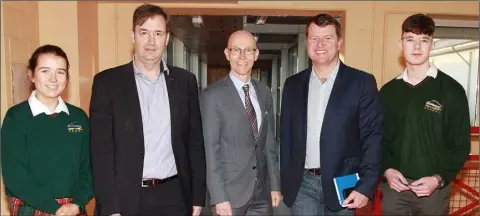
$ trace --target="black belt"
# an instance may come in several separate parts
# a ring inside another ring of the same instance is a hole
[[[146,179],[142,180],[142,182],[141,186],[144,187],[152,187],[158,185],[163,184],[169,181],[176,179],[178,176],[179,175],[176,175],[162,179]]]
[[[321,173],[321,172],[320,168],[314,168],[310,169],[305,169],[312,174],[316,175],[320,175]]]

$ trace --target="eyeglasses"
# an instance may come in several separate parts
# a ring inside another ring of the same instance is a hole
[[[237,48],[230,48],[228,49],[231,54],[236,56],[241,55],[242,51],[245,55],[253,55],[255,53],[257,49],[253,48],[248,48],[241,50],[243,49]]]
[[[428,37],[417,37],[417,38],[410,36],[406,36],[408,37],[402,37],[402,41],[403,40],[407,41],[405,42],[409,44],[414,44],[418,43],[422,45],[423,44],[429,44],[432,40],[432,38]]]

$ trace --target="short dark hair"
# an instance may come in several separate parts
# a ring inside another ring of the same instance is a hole
[[[432,18],[426,15],[422,14],[415,14],[410,16],[403,22],[402,27],[402,34],[410,32],[419,35],[423,34],[426,35],[431,36],[434,34],[435,30],[435,23]]]
[[[327,14],[318,14],[310,19],[306,27],[306,36],[308,36],[308,29],[311,24],[314,24],[320,27],[325,27],[331,25],[332,25],[335,27],[335,31],[338,38],[340,38],[342,37],[341,30],[341,26],[339,22],[333,17]]]
[[[158,15],[158,16],[162,16],[166,21],[166,30],[168,33],[168,25],[169,21],[167,13],[160,7],[155,5],[145,3],[145,4],[142,5],[136,8],[135,12],[134,10],[132,25],[132,30],[134,31],[136,26],[138,25],[140,26],[144,24],[147,20],[147,19],[152,18]]]
[[[31,70],[32,74],[32,76],[35,72],[35,68],[36,68],[38,63],[38,59],[41,55],[48,54],[61,57],[62,58],[66,61],[66,67],[67,65],[66,71],[67,75],[67,79],[69,79],[69,68],[70,66],[68,58],[66,54],[60,47],[53,45],[48,44],[39,47],[34,51],[30,58],[28,62],[27,69]],[[33,82],[30,87],[31,90],[35,90],[35,86]]]

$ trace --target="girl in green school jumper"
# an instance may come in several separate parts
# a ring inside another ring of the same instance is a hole
[[[78,215],[85,214],[85,206],[93,196],[89,150],[89,128],[87,115],[79,108],[64,102],[60,96],[68,82],[69,74],[69,62],[65,53],[61,48],[51,45],[45,45],[36,49],[28,62],[28,75],[33,84],[31,96],[26,100],[10,108],[6,113],[1,130],[1,154],[2,172],[11,215],[35,216],[40,215]]]

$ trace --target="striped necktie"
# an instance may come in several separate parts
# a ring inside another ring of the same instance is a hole
[[[250,99],[249,90],[249,86],[250,85],[246,84],[241,88],[243,88],[245,95],[245,106],[247,117],[254,135],[255,139],[259,138],[258,137],[258,129],[257,124],[256,113],[254,108]]]

